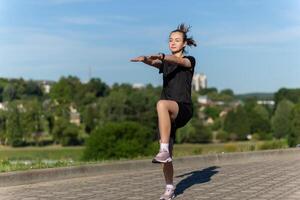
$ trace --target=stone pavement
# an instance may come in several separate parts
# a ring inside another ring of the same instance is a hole
[[[174,161],[175,175],[174,181],[176,186],[176,200],[204,199],[217,200],[245,200],[249,199],[258,200],[296,200],[300,199],[300,156],[294,155],[292,156],[280,155],[271,159],[263,159],[259,161],[241,162],[212,164],[192,162],[188,164]],[[53,181],[24,185],[5,187],[0,187],[0,200],[58,200],[72,199],[81,200],[135,200],[142,199],[147,200],[158,199],[164,189],[164,183],[161,165],[157,164],[153,164],[153,168],[142,170],[131,170],[99,175]]]

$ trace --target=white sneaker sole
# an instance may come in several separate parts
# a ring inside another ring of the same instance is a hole
[[[166,199],[164,198],[160,198],[160,200],[171,200],[175,198],[175,194],[172,194],[174,195],[170,198]]]
[[[153,158],[152,163],[165,163],[172,162],[172,158],[169,157],[169,158],[165,160],[160,160],[154,159]]]

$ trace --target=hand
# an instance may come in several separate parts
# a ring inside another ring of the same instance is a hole
[[[134,58],[129,61],[133,62],[141,62],[145,61],[146,57],[144,56],[141,56]]]

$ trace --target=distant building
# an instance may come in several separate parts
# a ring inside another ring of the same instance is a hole
[[[199,96],[197,100],[199,104],[206,105],[209,103],[209,100],[207,95],[203,95]]]
[[[36,80],[38,81],[34,81],[38,83],[43,90],[43,92],[47,94],[50,93],[51,87],[54,83],[55,85],[55,81],[45,80]]]
[[[192,89],[196,91],[200,91],[202,89],[207,88],[207,78],[205,74],[201,73],[200,74],[196,74],[193,76],[192,85]]]
[[[135,89],[140,89],[145,88],[145,85],[141,83],[135,83],[131,86]]]
[[[43,81],[42,84],[43,89],[46,94],[50,93],[51,86],[47,81]]]
[[[274,106],[275,105],[275,101],[273,100],[259,100],[258,99],[257,104],[264,105]]]
[[[0,102],[0,110],[2,110],[6,111],[7,109],[7,103],[3,102]]]

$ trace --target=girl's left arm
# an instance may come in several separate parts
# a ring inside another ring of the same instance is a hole
[[[184,67],[191,68],[192,66],[192,64],[188,58],[183,58],[177,57],[173,55],[167,55],[160,54],[156,55],[153,55],[149,57],[152,59],[159,59],[165,62],[179,65]]]

